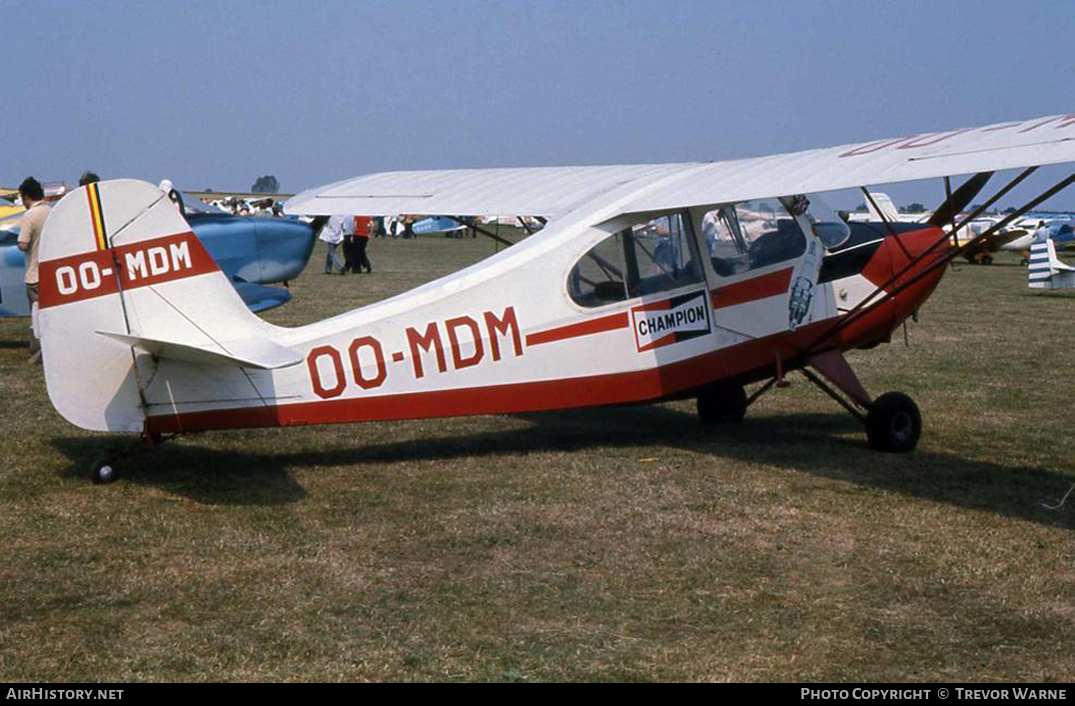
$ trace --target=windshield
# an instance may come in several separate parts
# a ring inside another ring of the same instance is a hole
[[[828,250],[842,245],[850,236],[850,227],[828,205],[818,194],[811,194],[807,196],[797,196],[791,200],[793,204],[792,208],[804,209],[797,214],[804,215],[811,224],[812,232]]]
[[[741,202],[706,213],[702,220],[702,229],[714,271],[717,275],[729,276],[765,267],[799,257],[805,252],[806,239],[797,222],[776,198]]]

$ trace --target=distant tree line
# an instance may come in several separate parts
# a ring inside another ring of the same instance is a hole
[[[280,188],[279,183],[276,177],[272,175],[265,175],[257,178],[251,188],[251,192],[256,193],[280,193]]]

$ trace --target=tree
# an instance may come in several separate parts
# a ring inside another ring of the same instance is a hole
[[[254,193],[279,193],[279,183],[275,176],[270,175],[266,175],[258,178],[250,189]]]
[[[921,213],[927,210],[925,206],[920,203],[916,202],[907,206],[905,212],[908,213]]]

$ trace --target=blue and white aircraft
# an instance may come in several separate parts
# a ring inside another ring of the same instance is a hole
[[[315,243],[315,230],[313,226],[298,219],[286,218],[241,217],[205,208],[195,197],[187,197],[184,215],[192,230],[251,311],[265,311],[290,301],[291,294],[287,289],[268,285],[287,282],[297,277],[306,266]],[[17,247],[17,215],[5,230],[0,227],[0,317],[27,317],[31,314],[24,286],[25,256]]]

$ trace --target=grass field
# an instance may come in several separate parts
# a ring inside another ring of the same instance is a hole
[[[803,379],[760,400],[740,426],[714,429],[697,425],[691,403],[523,415],[207,434],[185,438],[126,464],[121,482],[93,487],[83,474],[119,437],[83,433],[59,418],[47,400],[41,369],[25,366],[25,321],[0,321],[0,372],[5,432],[0,465],[0,680],[1070,680],[1075,671],[1075,499],[1054,513],[1038,501],[1056,502],[1075,481],[1071,354],[1075,343],[1075,295],[1029,295],[1024,268],[1006,259],[992,267],[961,266],[948,273],[909,338],[850,356],[871,393],[900,389],[916,397],[926,422],[920,446],[911,456],[869,452],[857,423]],[[290,304],[266,316],[285,326],[307,322],[397,293],[492,253],[490,240],[373,241],[373,276],[324,277],[320,245]]]

